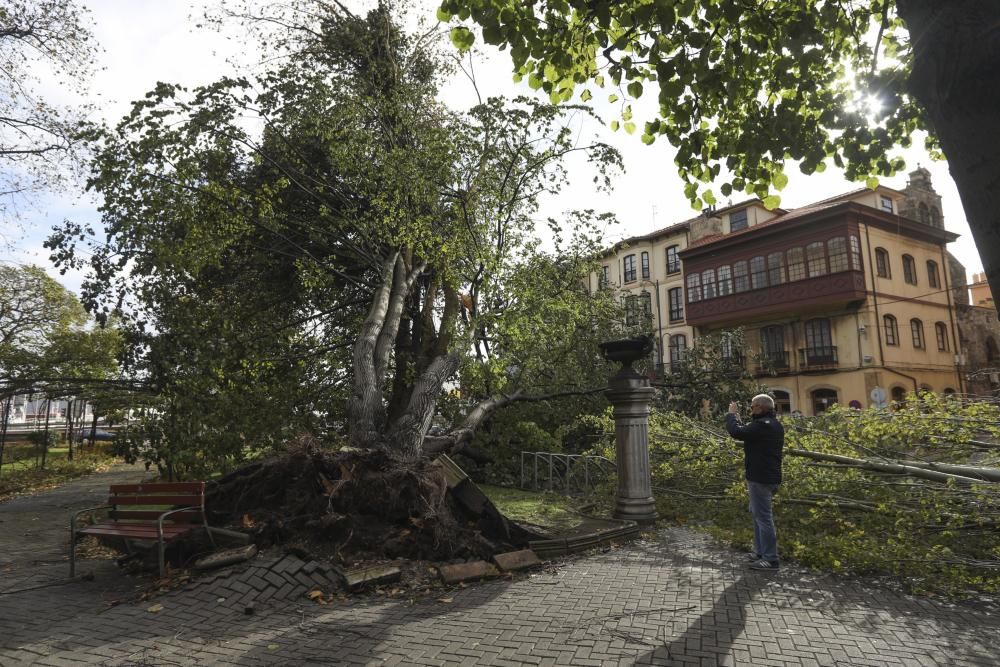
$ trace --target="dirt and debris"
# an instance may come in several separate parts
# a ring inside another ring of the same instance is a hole
[[[456,480],[453,471],[431,460],[399,462],[380,450],[351,450],[331,451],[309,441],[299,441],[274,457],[246,466],[211,483],[206,498],[209,525],[247,532],[255,545],[262,550],[279,548],[302,557],[330,563],[343,570],[383,563],[403,564],[401,583],[384,587],[402,594],[435,590],[436,567],[481,559],[490,560],[494,554],[520,549],[534,535],[505,519],[469,480]]]

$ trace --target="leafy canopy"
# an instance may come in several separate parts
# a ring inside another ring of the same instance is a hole
[[[676,149],[675,163],[694,208],[716,203],[716,193],[706,184],[719,183],[722,196],[742,191],[762,198],[770,208],[780,203],[770,187],[781,190],[788,181],[784,171],[787,160],[798,160],[804,174],[822,171],[830,160],[854,180],[868,177],[869,188],[905,167],[901,158],[890,155],[894,146],[908,147],[914,130],[927,128],[918,105],[905,88],[910,53],[892,2],[878,0],[856,3],[827,2],[822,0],[771,0],[751,4],[719,0],[550,0],[527,3],[516,0],[443,0],[438,11],[438,19],[477,22],[485,42],[509,51],[517,80],[526,79],[530,87],[547,92],[555,103],[579,97],[586,101],[604,89],[611,104],[618,104],[624,130],[630,134],[640,129],[643,143],[651,144],[662,136]],[[476,35],[463,24],[452,28],[452,42],[462,50],[472,47]]]

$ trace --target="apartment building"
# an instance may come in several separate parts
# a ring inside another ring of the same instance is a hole
[[[593,285],[621,289],[630,317],[644,317],[656,334],[663,373],[682,361],[687,344],[696,336],[742,326],[749,348],[741,354],[748,366],[774,392],[780,411],[817,415],[835,403],[863,407],[900,399],[909,391],[964,392],[956,364],[960,350],[951,286],[954,262],[945,247],[958,236],[944,229],[940,203],[926,170],[917,169],[903,191],[890,188],[861,189],[792,210],[768,210],[756,198],[715,210],[646,236],[631,238],[610,249],[600,276],[592,276]]]

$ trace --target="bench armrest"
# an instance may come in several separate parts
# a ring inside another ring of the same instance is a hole
[[[107,509],[112,509],[114,506],[106,504],[105,505],[86,508],[78,511],[72,515],[70,524],[71,530],[75,528],[77,518],[82,514],[98,510]]]
[[[158,537],[162,542],[163,530],[163,523],[165,518],[172,514],[184,511],[196,510],[203,509],[199,506],[188,506],[186,507],[178,507],[162,513],[158,518],[157,525]]]

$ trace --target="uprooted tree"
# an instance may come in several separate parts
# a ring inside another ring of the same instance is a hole
[[[382,450],[398,461],[465,447],[478,426],[504,404],[587,393],[599,384],[594,341],[605,333],[619,310],[609,295],[591,298],[581,283],[599,246],[595,229],[604,217],[588,210],[567,215],[568,227],[551,220],[556,248],[543,253],[533,233],[541,197],[556,193],[567,179],[561,161],[570,153],[584,153],[595,167],[595,187],[602,187],[619,163],[617,152],[601,144],[579,145],[568,121],[587,109],[489,99],[466,113],[452,112],[435,98],[443,61],[435,53],[435,35],[407,36],[383,4],[362,18],[335,4],[303,3],[277,24],[292,26],[270,44],[286,56],[255,79],[226,79],[193,91],[161,83],[116,127],[92,133],[98,152],[89,186],[101,195],[105,242],[93,243],[86,225],[66,224],[47,241],[58,263],[91,269],[83,289],[86,306],[103,318],[116,313],[131,343],[127,366],[154,392],[144,447],[158,463],[171,458],[177,475],[205,465],[236,464],[251,451],[265,449],[303,431],[341,433],[355,447]],[[451,385],[457,418],[444,433],[428,436],[439,398]],[[557,367],[576,361],[575,374]],[[86,260],[77,250],[90,242]]]

